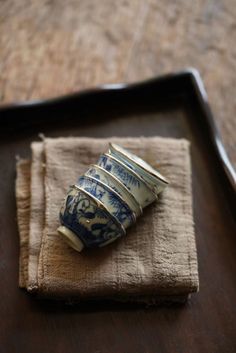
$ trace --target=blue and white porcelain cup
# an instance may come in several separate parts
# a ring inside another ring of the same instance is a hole
[[[157,195],[164,190],[164,188],[169,184],[168,180],[149,164],[139,157],[127,150],[118,145],[113,143],[109,143],[109,153],[116,158],[121,161],[143,178],[153,189]]]
[[[133,224],[136,220],[136,216],[134,212],[130,209],[128,205],[115,190],[99,180],[93,177],[89,176],[81,176],[78,181],[78,185],[81,189],[86,191],[87,193],[91,195],[103,204],[112,216],[114,216],[117,220],[117,221],[121,223],[125,229]]]
[[[126,234],[126,229],[136,222],[136,220],[142,213],[142,209],[157,200],[158,194],[167,186],[168,182],[161,174],[144,161],[130,152],[119,146],[114,144],[109,144],[109,152],[101,155],[96,165],[91,165],[86,173],[79,178],[76,185],[71,186],[62,206],[60,213],[60,219],[61,225],[57,230],[66,239],[70,246],[79,251],[85,248],[101,247],[110,243]]]
[[[79,252],[83,250],[84,247],[90,248],[95,247],[101,247],[115,240],[125,234],[125,229],[115,217],[111,215],[107,209],[91,195],[77,186],[71,186],[62,206],[60,213],[60,219],[61,225],[58,229],[58,231],[65,239],[69,245]]]
[[[136,217],[139,217],[142,213],[142,208],[134,196],[122,182],[113,174],[112,174],[105,169],[95,164],[90,166],[89,170],[85,173],[85,175],[94,177],[104,183],[110,187],[120,195],[123,200],[127,203],[131,210],[135,213]]]
[[[149,184],[139,175],[127,165],[113,156],[108,154],[104,154],[100,156],[100,157],[97,163],[98,165],[109,172],[117,178],[133,195],[140,205],[143,208],[147,206],[157,199],[156,195]]]

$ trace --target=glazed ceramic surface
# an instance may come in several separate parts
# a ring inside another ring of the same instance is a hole
[[[86,191],[102,203],[113,216],[126,228],[135,222],[136,218],[134,213],[129,207],[125,201],[121,199],[120,195],[108,186],[95,178],[86,176],[81,176],[78,181],[78,186],[82,188],[82,189]]]
[[[87,247],[92,247],[103,246],[115,240],[124,234],[123,230],[120,226],[108,212],[100,207],[98,205],[94,200],[82,191],[75,187],[71,187],[67,195],[60,212],[60,219],[61,223],[79,237],[83,244]]]
[[[122,162],[118,160],[112,156],[107,154],[104,154],[100,156],[97,164],[109,172],[117,177],[128,189],[134,196],[135,198],[141,206],[143,208],[147,206],[151,203],[156,199],[156,195],[143,179],[137,175],[137,173]]]
[[[109,153],[120,160],[130,168],[139,174],[146,182],[150,184],[156,194],[159,194],[168,184],[167,179],[163,176],[155,169],[153,167],[143,160],[122,147],[112,143],[109,143]]]
[[[110,144],[109,152],[100,156],[97,165],[91,165],[85,174],[79,178],[77,184],[72,186],[68,193],[60,213],[60,217],[61,225],[58,229],[58,233],[63,235],[68,244],[78,251],[80,251],[85,247],[94,247],[106,245],[121,236],[125,234],[127,228],[135,223],[137,217],[141,215],[143,208],[147,206],[157,199],[157,194],[167,185],[167,181],[161,175],[145,162],[131,153],[121,147],[114,144]]]
[[[89,169],[85,174],[86,175],[91,176],[101,181],[110,187],[118,193],[121,197],[128,205],[136,215],[137,217],[142,213],[142,209],[141,207],[135,198],[125,186],[116,177],[106,170],[96,165],[92,165]]]

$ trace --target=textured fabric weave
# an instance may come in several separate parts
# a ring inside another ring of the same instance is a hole
[[[17,192],[19,229],[21,238],[27,233],[22,231],[22,222],[29,229],[28,238],[28,243],[21,241],[21,255],[27,246],[28,260],[21,262],[20,274],[28,272],[28,281],[22,284],[29,290],[34,290],[44,296],[61,298],[92,299],[107,298],[117,300],[138,300],[142,298],[146,301],[161,297],[175,298],[180,297],[187,297],[189,293],[194,292],[198,289],[198,279],[197,258],[193,224],[192,207],[191,174],[189,147],[188,141],[184,140],[167,139],[158,137],[148,138],[116,138],[102,139],[80,138],[62,138],[52,139],[46,138],[42,143],[32,143],[31,185],[27,177],[30,173],[30,167],[22,168],[22,164],[18,162]],[[128,229],[126,236],[104,248],[85,251],[78,253],[67,245],[57,233],[59,209],[70,185],[76,182],[77,178],[87,170],[89,165],[96,162],[100,154],[107,150],[109,141],[117,143],[127,148],[154,166],[170,180],[170,184],[162,194],[157,202],[147,208],[134,226]],[[28,192],[32,196],[28,200],[31,210],[30,215],[21,213],[22,204],[18,194],[22,184],[18,180],[23,180],[25,175]]]
[[[29,230],[30,208],[30,162],[26,160],[17,160],[17,169],[16,190],[17,212],[18,227],[20,236],[20,246],[19,269],[19,286],[22,288],[27,287],[28,283],[28,246]]]

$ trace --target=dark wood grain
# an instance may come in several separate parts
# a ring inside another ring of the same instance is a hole
[[[216,121],[222,134],[224,143],[232,162],[236,166],[235,132],[236,128],[236,105],[235,98],[236,76],[235,44],[236,30],[236,11],[235,0],[198,0],[193,3],[188,0],[136,0],[128,1],[66,0],[53,0],[38,1],[32,0],[2,0],[0,15],[0,103],[11,102],[17,100],[42,99],[82,90],[106,82],[132,82],[142,80],[191,65],[198,68],[205,82]]]
[[[203,91],[196,75],[188,72],[177,76],[173,75],[136,86],[98,90],[49,102],[4,108],[0,111],[1,131],[0,169],[1,251],[0,282],[2,299],[0,305],[1,318],[0,325],[0,352],[87,352],[118,353],[168,352],[236,352],[236,310],[235,306],[236,290],[235,275],[236,271],[235,181],[233,172],[221,144]],[[17,231],[14,186],[15,170],[15,155],[30,156],[29,143],[36,138],[39,132],[44,133],[49,136],[69,135],[82,136],[151,136],[156,135],[188,138],[192,142],[193,200],[196,237],[199,258],[200,292],[194,295],[186,305],[175,307],[144,308],[139,306],[105,303],[83,304],[75,307],[52,302],[40,301],[18,289],[18,235]]]

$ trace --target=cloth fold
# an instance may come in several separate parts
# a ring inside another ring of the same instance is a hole
[[[128,301],[158,302],[162,298],[172,301],[186,299],[190,293],[198,290],[198,278],[197,257],[192,213],[191,168],[190,161],[189,142],[183,139],[179,140],[156,137],[146,138],[75,138],[70,138],[45,138],[43,142],[32,143],[32,163],[17,161],[17,172],[16,191],[20,240],[20,286],[46,297],[81,300],[94,299],[106,299]],[[147,208],[134,226],[128,229],[126,236],[104,248],[84,251],[80,254],[68,246],[57,233],[59,223],[58,216],[61,203],[67,192],[68,186],[76,182],[78,176],[86,171],[89,165],[96,162],[100,154],[107,150],[109,140],[129,149],[158,169],[170,180],[170,184],[162,194],[157,202]]]

